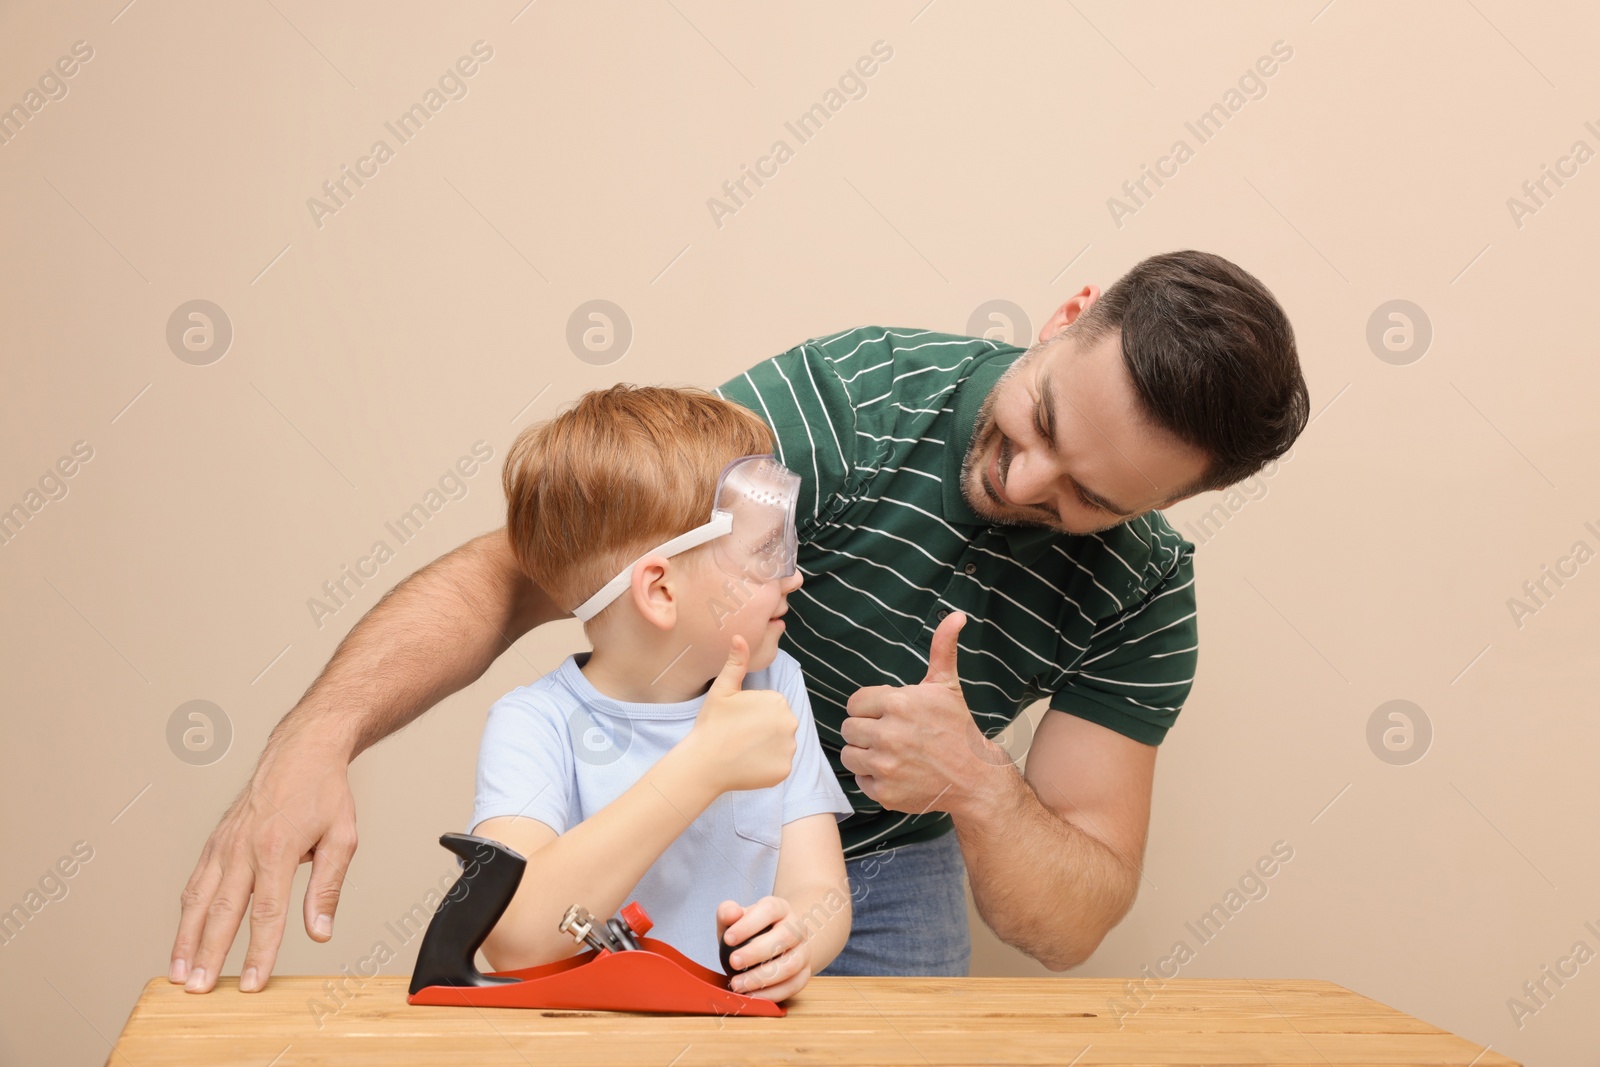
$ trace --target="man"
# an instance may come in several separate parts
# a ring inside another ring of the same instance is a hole
[[[980,339],[871,327],[810,341],[729,381],[717,391],[761,414],[775,432],[780,462],[801,475],[799,565],[807,583],[793,601],[782,644],[803,666],[820,736],[856,812],[841,825],[855,902],[851,939],[826,974],[965,974],[969,952],[961,876],[965,868],[979,914],[1000,937],[1057,971],[1083,962],[1134,903],[1145,848],[1156,748],[1188,695],[1198,654],[1192,548],[1155,512],[1187,497],[1245,479],[1288,450],[1307,422],[1309,400],[1289,320],[1269,292],[1249,274],[1218,256],[1189,251],[1147,258],[1103,294],[1091,284],[1059,307],[1028,351]],[[262,989],[276,959],[297,863],[312,861],[303,919],[312,938],[326,941],[357,835],[346,767],[354,756],[470,682],[529,628],[570,614],[518,571],[502,529],[469,542],[401,583],[347,636],[316,683],[273,732],[250,783],[215,829],[184,892],[170,978],[209,991],[249,904],[250,938],[239,987]],[[990,738],[1039,697],[1050,701],[1020,773]]]

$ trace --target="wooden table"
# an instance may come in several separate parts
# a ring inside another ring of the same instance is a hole
[[[1128,996],[1125,980],[1057,978],[815,978],[789,1006],[787,1018],[688,1017],[523,1009],[485,1009],[409,1006],[404,977],[341,978],[347,993],[337,998],[327,992],[328,977],[274,977],[265,992],[241,995],[230,977],[208,995],[192,995],[158,977],[147,984],[107,1062],[118,1067],[270,1067],[310,1064],[367,1067],[466,1064],[481,1067],[571,1064],[655,1067],[736,1064],[846,1064],[899,1065],[1036,1064],[1083,1067],[1099,1064],[1291,1065],[1451,1065],[1459,1067],[1516,1067],[1514,1061],[1326,981],[1178,979],[1147,987],[1142,1009]]]

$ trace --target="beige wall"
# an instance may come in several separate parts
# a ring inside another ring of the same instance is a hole
[[[385,529],[480,440],[499,458],[519,428],[612,380],[713,384],[808,337],[869,322],[962,331],[984,301],[1012,300],[1037,324],[1070,293],[1158,251],[1195,246],[1233,257],[1273,287],[1295,320],[1317,417],[1290,459],[1244,494],[1185,502],[1170,517],[1196,534],[1204,652],[1194,695],[1161,753],[1145,882],[1136,909],[1079,974],[1135,975],[1184,940],[1196,953],[1181,975],[1328,978],[1529,1062],[1576,1065],[1593,1054],[1600,962],[1585,966],[1519,1027],[1506,1002],[1581,941],[1598,951],[1594,681],[1600,562],[1587,563],[1519,626],[1507,602],[1581,542],[1600,550],[1593,311],[1600,161],[1515,218],[1507,200],[1580,141],[1600,151],[1600,90],[1590,5],[1323,2],[1181,5],[804,4],[782,13],[724,2],[339,6],[102,0],[87,5],[8,4],[0,13],[0,106],[16,102],[81,39],[94,54],[0,151],[5,383],[0,505],[16,504],[80,440],[94,453],[0,553],[6,625],[0,905],[11,906],[80,840],[94,855],[0,952],[0,1061],[100,1063],[145,978],[164,971],[183,880],[266,736],[358,616],[410,570],[500,521],[494,463],[402,546]],[[280,958],[283,972],[330,973],[362,957],[450,866],[432,839],[468,817],[477,734],[489,702],[582,646],[574,622],[533,633],[476,684],[353,768],[362,839],[333,943],[318,947],[294,926]],[[592,298],[623,307],[634,332],[627,354],[605,366],[579,360],[564,341],[569,315]],[[203,367],[179,360],[165,338],[169,317],[196,298],[222,307],[235,334],[224,358]],[[1432,726],[1425,759],[1393,766],[1368,747],[1368,718],[1392,699],[1415,702]],[[1367,343],[1368,317],[1396,298],[1423,308],[1434,337],[1420,361],[1385,363]],[[168,747],[168,719],[191,699],[221,707],[234,734],[221,760],[191,766]],[[384,129],[480,39],[494,53],[409,144]],[[880,39],[894,54],[807,144],[784,129]],[[1294,855],[1206,946],[1186,930],[1280,840]],[[1293,54],[1205,144],[1185,129],[1280,40]],[[306,601],[382,538],[396,551],[349,605],[317,623]],[[383,137],[396,151],[341,209],[314,222],[305,202]],[[783,137],[796,152],[720,226],[706,201]],[[1115,218],[1106,201],[1184,138],[1194,155],[1138,209]],[[976,924],[976,974],[1044,973]]]

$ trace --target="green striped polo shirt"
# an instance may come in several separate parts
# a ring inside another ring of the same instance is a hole
[[[808,341],[723,384],[715,392],[760,414],[774,432],[779,459],[802,479],[796,515],[802,587],[792,595],[781,647],[796,658],[804,672],[820,740],[855,812],[840,827],[847,857],[936,837],[952,828],[948,814],[888,812],[865,795],[839,760],[847,699],[862,686],[918,684],[925,675],[932,635],[940,620],[956,609],[970,616],[959,636],[958,666],[964,697],[982,731],[992,738],[1036,700],[1151,745],[1160,743],[1190,691],[1198,655],[1191,545],[1156,512],[1092,535],[1069,534],[1046,526],[1001,526],[977,516],[960,494],[959,470],[985,396],[1024,349],[983,339],[910,329],[867,327]]]

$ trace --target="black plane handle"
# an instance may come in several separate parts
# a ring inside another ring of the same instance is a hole
[[[751,965],[735,970],[731,961],[731,956],[733,952],[773,929],[775,922],[758,931],[736,946],[729,946],[724,939],[719,938],[719,955],[722,968],[725,974],[731,977],[741,974],[750,969]]]
[[[437,907],[422,940],[409,991],[412,995],[429,986],[491,986],[516,982],[511,978],[487,976],[477,970],[473,957],[512,901],[526,868],[526,858],[497,841],[463,834],[445,833],[439,840],[442,846],[466,862],[462,873]]]

